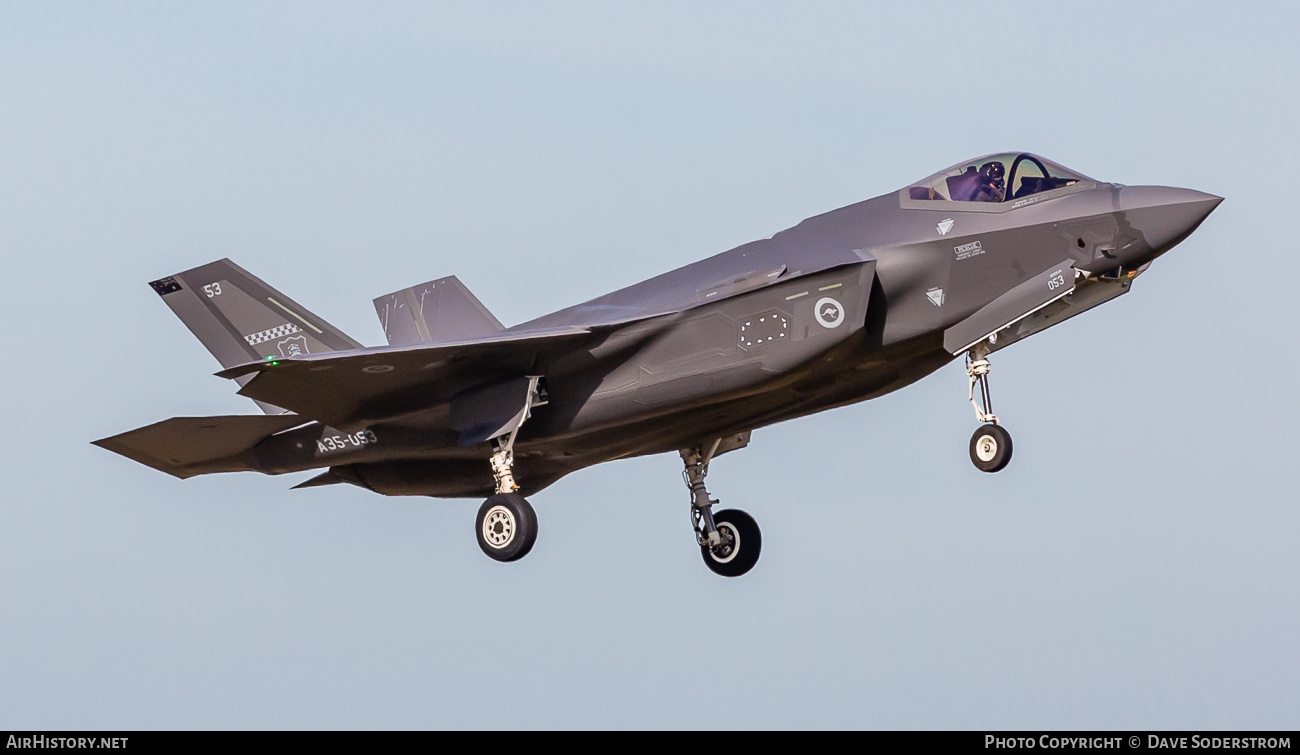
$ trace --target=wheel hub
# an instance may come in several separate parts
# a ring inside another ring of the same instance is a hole
[[[483,536],[486,543],[493,548],[502,548],[509,544],[514,537],[516,530],[516,525],[513,514],[505,507],[497,505],[490,509],[484,517],[483,530]]]
[[[998,443],[996,438],[991,435],[984,435],[977,441],[976,448],[976,453],[980,460],[986,462],[991,462],[996,455],[998,448]]]
[[[727,563],[733,560],[738,554],[740,545],[740,536],[734,525],[728,522],[721,522],[717,528],[723,542],[717,547],[710,549],[710,555],[717,563]]]

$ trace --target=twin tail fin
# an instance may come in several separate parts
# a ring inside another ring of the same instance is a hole
[[[505,328],[477,298],[454,275],[408,288],[374,299],[374,305],[390,346],[413,345],[475,339],[500,332]]]
[[[225,368],[253,361],[363,348],[359,343],[228,259],[224,259],[149,283],[168,306]],[[285,410],[258,402],[267,414],[280,414]]]

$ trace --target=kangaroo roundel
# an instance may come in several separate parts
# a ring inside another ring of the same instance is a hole
[[[842,324],[845,316],[843,304],[833,298],[825,297],[816,302],[815,315],[816,319],[823,327],[831,329],[835,328]]]

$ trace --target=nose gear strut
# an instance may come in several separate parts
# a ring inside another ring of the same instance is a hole
[[[710,498],[705,483],[710,461],[718,452],[723,439],[715,439],[706,446],[699,446],[679,451],[685,466],[683,477],[691,494],[691,523],[704,561],[711,570],[723,576],[734,577],[747,573],[757,562],[761,549],[761,535],[757,523],[746,513],[740,510],[725,510],[714,513],[712,507],[720,501]]]
[[[984,423],[972,436],[969,449],[972,462],[980,471],[995,472],[1005,468],[1011,459],[1012,449],[1011,436],[992,412],[988,375],[991,368],[988,358],[990,346],[996,336],[990,336],[988,342],[981,342],[966,353],[966,370],[969,380],[968,399],[975,410],[977,421]],[[982,404],[975,399],[976,385],[980,388]]]
[[[999,424],[998,418],[992,413],[988,374],[992,366],[987,358],[988,352],[987,346],[982,343],[966,352],[966,370],[969,380],[969,386],[968,399],[975,409],[977,421],[983,423]],[[975,392],[977,384],[980,388],[983,405],[975,401]]]
[[[715,548],[721,545],[722,541],[712,515],[712,506],[720,502],[715,499],[710,499],[705,484],[709,463],[720,445],[722,439],[715,439],[706,451],[702,446],[679,451],[685,465],[683,477],[691,494],[691,507],[692,525],[700,545]]]

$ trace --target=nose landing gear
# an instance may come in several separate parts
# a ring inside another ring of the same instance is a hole
[[[1009,464],[1012,454],[1012,441],[1009,432],[1001,426],[999,420],[992,412],[988,376],[991,366],[987,358],[989,353],[987,344],[981,343],[966,353],[966,368],[969,380],[968,398],[975,410],[977,421],[984,423],[972,436],[969,449],[972,462],[979,470],[990,473],[1000,471]],[[981,392],[982,404],[976,401],[975,391],[978,384]]]
[[[701,553],[707,567],[721,576],[734,577],[747,573],[756,564],[761,548],[761,532],[755,520],[746,512],[736,509],[718,511],[713,517],[716,531],[721,540],[716,547],[701,544]]]
[[[705,565],[715,573],[728,577],[738,577],[750,571],[757,562],[761,551],[761,532],[755,520],[746,512],[739,510],[724,510],[714,513],[711,508],[719,501],[710,498],[704,483],[710,461],[718,449],[722,439],[713,441],[708,447],[697,447],[679,451],[685,466],[683,477],[691,493],[691,511],[692,523]]]
[[[1012,442],[1010,434],[1000,425],[990,424],[979,427],[970,440],[970,457],[976,467],[985,472],[996,472],[1006,467],[1012,456]]]

